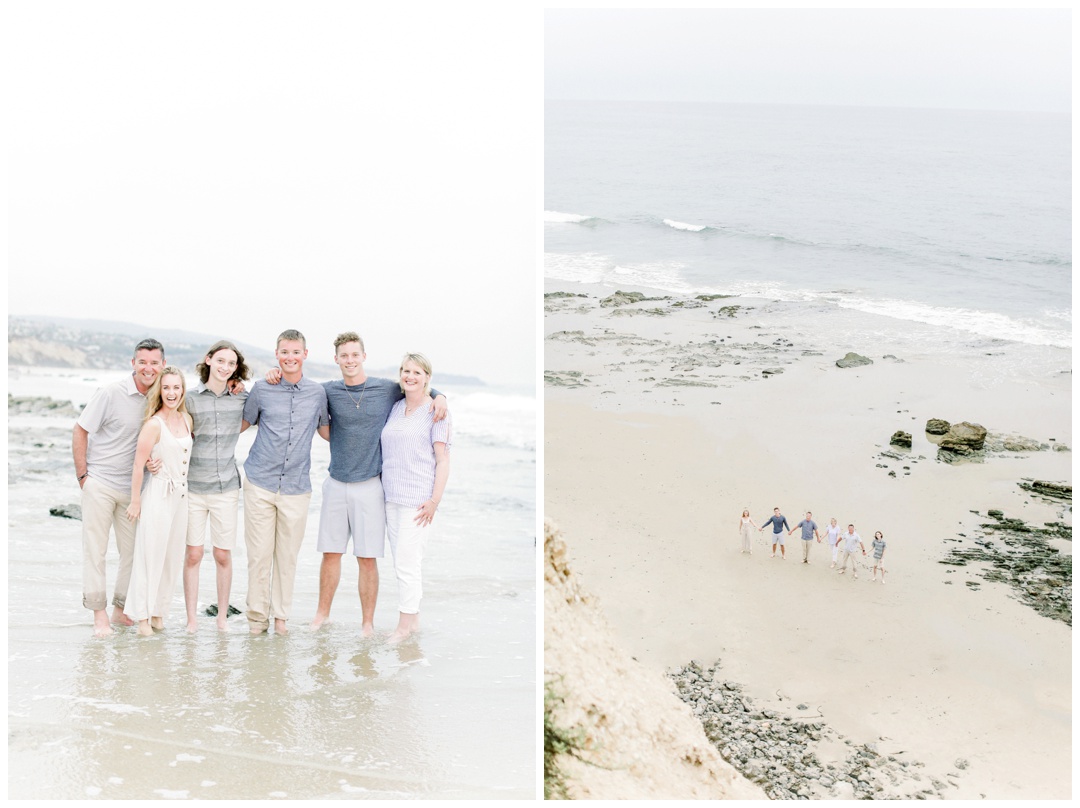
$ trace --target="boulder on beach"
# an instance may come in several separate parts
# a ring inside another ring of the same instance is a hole
[[[910,449],[912,446],[912,435],[901,430],[897,430],[890,438],[890,445],[893,445]]]
[[[958,454],[966,454],[983,449],[986,437],[987,431],[983,426],[964,421],[957,424],[952,424],[939,443],[939,448],[948,451]]]
[[[937,435],[943,435],[947,433],[951,425],[947,420],[932,418],[927,421],[925,430],[928,434]]]
[[[636,303],[645,299],[645,295],[639,292],[629,292],[617,291],[600,301],[600,306],[604,308],[616,307],[632,303]]]
[[[840,368],[847,368],[873,364],[873,360],[865,356],[852,352],[848,352],[844,357],[836,361],[836,366]]]

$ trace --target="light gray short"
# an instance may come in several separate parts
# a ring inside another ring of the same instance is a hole
[[[321,553],[345,553],[348,547],[349,537],[353,539],[353,553],[356,557],[371,558],[382,558],[384,554],[385,534],[385,503],[381,478],[375,477],[360,482],[344,483],[327,476],[322,489],[322,501],[317,546],[317,551]]]
[[[772,544],[777,544],[781,546],[785,546],[785,540],[784,542],[785,534],[782,532],[778,533],[772,533]]]

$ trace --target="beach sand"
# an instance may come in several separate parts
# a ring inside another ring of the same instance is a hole
[[[941,565],[950,548],[972,548],[990,508],[1033,525],[1071,520],[1071,505],[1033,496],[1017,486],[1025,478],[1071,483],[1071,451],[990,452],[981,462],[943,463],[924,431],[928,418],[978,422],[990,431],[1070,445],[1070,374],[1028,375],[987,353],[885,355],[900,342],[883,330],[850,345],[844,312],[800,311],[767,300],[667,298],[602,308],[598,301],[611,290],[573,287],[589,297],[547,297],[545,323],[545,515],[559,522],[584,588],[596,595],[621,644],[638,660],[659,670],[720,660],[725,678],[740,683],[757,705],[794,717],[819,718],[849,742],[920,762],[946,798],[1069,798],[1071,780],[1071,626],[1026,606],[1006,583],[981,579],[982,565]],[[871,583],[869,560],[859,566],[859,579],[830,570],[827,545],[814,543],[804,566],[798,533],[787,539],[788,559],[772,558],[763,534],[755,532],[753,555],[741,554],[737,523],[745,506],[759,526],[778,505],[792,527],[810,510],[818,525],[854,523],[868,550],[875,530],[886,536],[887,584]],[[841,370],[834,362],[850,350],[874,359],[871,365]],[[896,429],[913,434],[910,452],[888,446]],[[1053,540],[1052,547],[1071,555],[1071,541]]]

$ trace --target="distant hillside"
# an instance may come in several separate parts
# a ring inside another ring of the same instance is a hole
[[[203,358],[204,352],[218,337],[181,330],[153,328],[132,323],[87,319],[10,315],[8,332],[8,362],[12,365],[72,368],[117,369],[129,366],[134,345],[143,338],[154,337],[165,345],[167,361],[187,372],[192,371]],[[269,368],[277,365],[273,352],[240,342],[236,342],[257,378],[262,377]],[[336,365],[309,361],[305,365],[305,372],[317,379],[337,378],[340,372]],[[483,381],[475,377],[439,373],[437,383],[447,385],[484,385]],[[379,369],[367,368],[372,375],[395,378],[396,368]]]

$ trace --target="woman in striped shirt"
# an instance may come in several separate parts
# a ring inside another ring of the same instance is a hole
[[[406,398],[395,403],[380,437],[383,458],[382,481],[386,502],[386,527],[398,583],[399,601],[399,624],[389,638],[389,642],[399,642],[419,629],[419,605],[422,595],[421,568],[424,545],[448,479],[451,420],[449,412],[444,420],[435,422],[429,409],[430,397],[431,364],[422,354],[410,353],[403,358],[399,372],[399,383]]]

